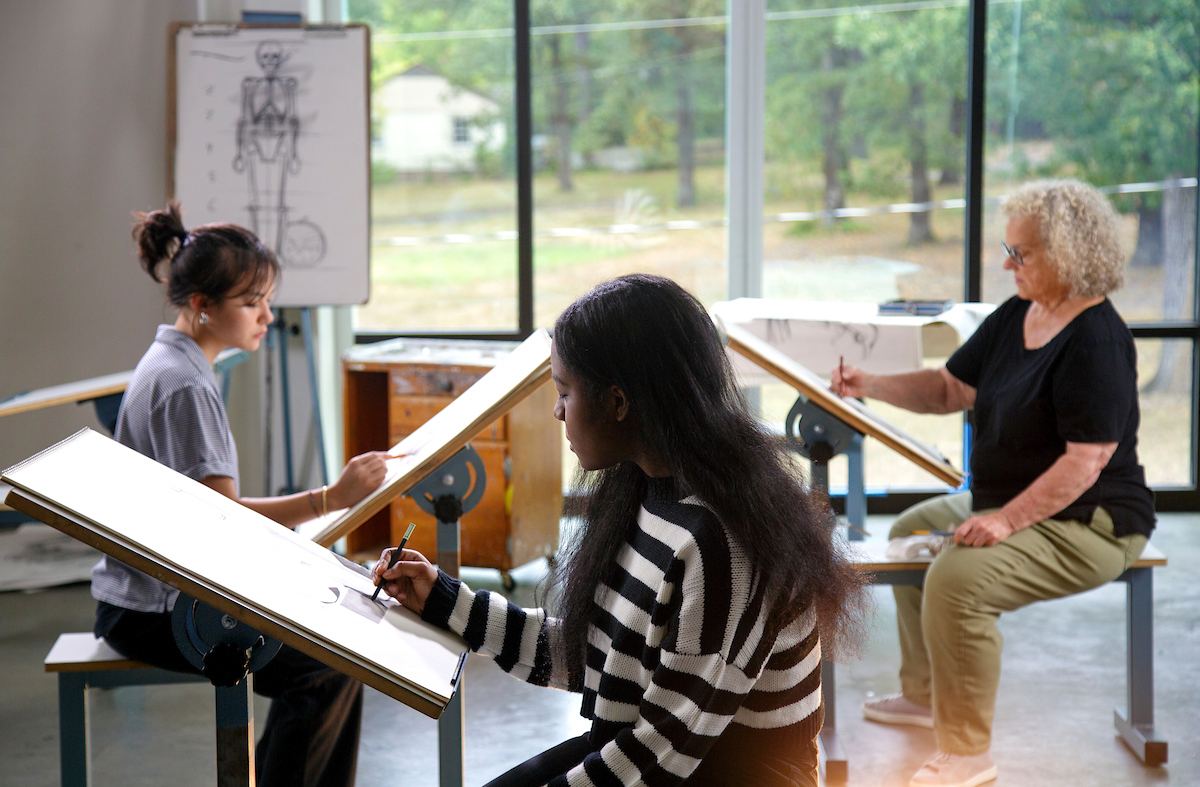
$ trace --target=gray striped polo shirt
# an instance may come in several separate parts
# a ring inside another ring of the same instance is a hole
[[[169,325],[159,325],[154,342],[139,362],[122,400],[115,433],[117,441],[193,479],[201,480],[209,476],[228,476],[238,485],[238,457],[214,371],[196,341]],[[91,592],[94,598],[127,609],[143,612],[163,612],[172,610],[179,591],[107,555],[92,570]]]

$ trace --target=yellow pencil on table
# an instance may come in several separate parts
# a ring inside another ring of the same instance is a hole
[[[398,546],[394,551],[389,562],[388,569],[389,571],[398,561],[405,546],[415,527],[415,523],[410,522],[408,527]],[[375,590],[371,598],[372,602],[376,600],[383,585],[383,580],[381,575],[380,581]]]

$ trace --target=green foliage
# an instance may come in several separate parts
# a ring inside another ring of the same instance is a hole
[[[370,179],[373,186],[384,185],[395,182],[398,172],[396,168],[385,162],[373,160],[371,163]]]
[[[885,199],[899,199],[905,197],[907,188],[905,178],[909,165],[908,157],[902,146],[885,148],[881,147],[873,148],[871,154],[867,159],[853,162],[852,169],[854,173],[853,182],[859,185],[864,192],[875,197]]]
[[[838,219],[831,226],[826,227],[824,222],[817,220],[792,222],[784,234],[789,237],[804,238],[843,234],[854,234],[870,232],[872,228],[866,224],[848,219]]]
[[[675,139],[677,131],[674,124],[653,113],[646,107],[639,107],[633,115],[632,130],[627,139],[627,144],[642,153],[645,167],[650,169],[668,166],[677,158]]]
[[[1200,102],[1200,8],[1191,0],[1043,0],[1024,4],[1020,25],[1017,95],[1010,97],[1007,78],[1012,68],[1012,24],[1015,7],[997,7],[990,31],[989,60],[1003,73],[990,72],[991,83],[1006,87],[989,93],[989,113],[1003,118],[1015,102],[1020,118],[1035,120],[1034,129],[1057,143],[1063,162],[1072,165],[1077,175],[1098,185],[1155,180],[1196,171],[1197,106]],[[1158,194],[1124,197],[1122,208],[1157,207]]]

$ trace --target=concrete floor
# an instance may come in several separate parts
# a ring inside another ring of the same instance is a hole
[[[1169,555],[1170,567],[1155,571],[1156,727],[1170,743],[1170,762],[1164,767],[1146,770],[1123,745],[1112,728],[1112,707],[1124,703],[1124,585],[1110,585],[1077,597],[1032,606],[1001,619],[1007,642],[992,751],[1000,769],[999,787],[1050,785],[1200,785],[1200,585],[1200,514],[1163,514],[1154,543]],[[33,593],[0,593],[0,786],[45,787],[59,784],[56,679],[42,671],[41,662],[59,632],[90,630],[94,605],[84,584]],[[212,693],[205,685],[187,685],[91,691],[93,785],[211,785],[215,780]],[[465,754],[466,785],[478,785],[554,743],[587,730],[574,695],[532,687],[507,677],[486,660],[473,658],[468,663],[465,693],[468,744]],[[896,667],[898,655],[890,590],[876,589],[874,632],[858,661],[838,666],[839,727],[850,761],[850,785],[900,786],[934,749],[932,731],[863,722],[857,709],[865,697],[897,691]],[[368,689],[357,783],[436,786],[436,724],[425,717]],[[539,568],[535,565],[517,571],[516,601],[529,605]],[[465,577],[473,586],[500,589],[496,572],[466,570]],[[886,534],[888,519],[873,517],[867,527],[877,535]],[[256,720],[265,720],[267,705],[256,704]]]

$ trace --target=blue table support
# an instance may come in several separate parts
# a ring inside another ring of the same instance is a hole
[[[437,560],[440,570],[456,579],[460,574],[461,517],[477,505],[486,487],[486,470],[478,454],[469,444],[430,473],[407,493],[423,510],[435,516],[437,523]],[[464,776],[463,752],[464,726],[463,693],[465,676],[460,674],[456,692],[438,720],[438,763],[440,787],[462,787]]]
[[[60,767],[62,787],[88,787],[91,780],[88,689],[93,688],[189,683],[208,683],[202,676],[144,667],[140,668],[109,670],[58,672],[59,727],[60,737]]]
[[[1139,759],[1148,766],[1157,766],[1167,762],[1168,754],[1167,742],[1156,737],[1154,722],[1153,627],[1153,569],[1148,567],[1136,567],[1128,570],[1117,579],[1127,584],[1126,636],[1127,642],[1127,708],[1115,708],[1114,713],[1114,724],[1121,737]]]

